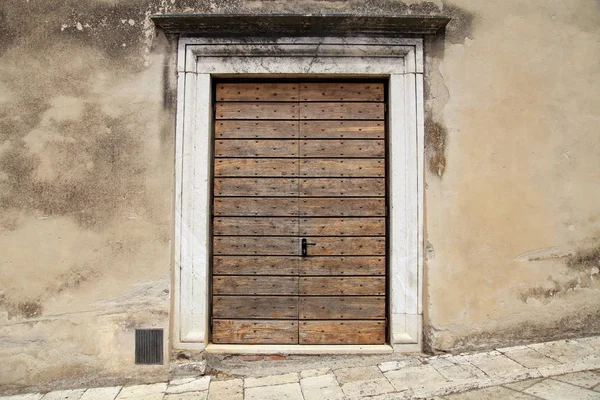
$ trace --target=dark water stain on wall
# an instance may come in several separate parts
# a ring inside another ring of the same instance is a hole
[[[566,263],[567,267],[575,271],[588,272],[594,267],[600,269],[600,245],[590,248],[584,249],[580,249],[572,256],[570,256]]]
[[[428,169],[432,174],[442,177],[446,168],[446,147],[448,134],[444,126],[439,123],[434,121],[430,118],[426,118],[425,123],[425,152]]]

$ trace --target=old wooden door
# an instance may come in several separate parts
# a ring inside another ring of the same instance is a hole
[[[277,344],[383,344],[386,338],[386,146],[384,84],[372,82],[264,82],[260,83],[217,83],[215,92],[213,232],[212,343]]]

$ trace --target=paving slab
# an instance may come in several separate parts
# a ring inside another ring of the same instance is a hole
[[[528,347],[524,346],[517,347],[519,348],[500,349],[499,351],[507,357],[527,368],[538,368],[544,366],[559,365],[560,362]]]
[[[504,384],[503,386],[504,386],[511,389],[519,391],[522,391],[545,379],[546,378],[534,378],[516,382]]]
[[[170,382],[166,390],[166,393],[170,394],[190,392],[195,392],[208,390],[211,378],[211,376],[204,376],[199,378],[190,380],[188,379],[175,380]]]
[[[243,400],[243,379],[228,379],[230,380],[216,381],[211,381],[209,390],[208,395],[208,400]]]
[[[0,400],[37,400],[41,399],[43,395],[39,393],[29,393],[27,394],[14,395],[10,396],[0,397]]]
[[[394,388],[385,377],[384,378],[369,380],[360,380],[352,381],[342,385],[342,390],[347,397],[352,398],[360,398],[366,396],[374,396],[394,392]]]
[[[523,392],[529,394],[533,395],[546,400],[566,399],[581,400],[600,400],[600,393],[553,379],[546,379],[524,390]]]
[[[117,400],[162,400],[164,396],[164,392],[167,387],[167,383],[157,383],[155,384],[128,386],[123,387],[118,396],[117,395]]]
[[[331,368],[322,368],[318,369],[314,369],[306,370],[300,372],[300,378],[316,377],[317,376],[325,375],[331,372]]]
[[[342,385],[348,383],[348,382],[372,380],[385,378],[383,374],[378,367],[374,366],[370,366],[368,367],[358,367],[338,369],[333,371],[338,381]]]
[[[251,377],[244,379],[244,387],[249,388],[265,386],[279,385],[289,383],[295,383],[299,382],[299,378],[297,373],[290,373],[288,374],[276,375],[257,378]]]
[[[600,384],[600,373],[593,371],[585,371],[576,373],[553,377],[553,379],[557,380],[574,385],[586,388],[591,389]]]
[[[112,387],[91,388],[86,390],[82,396],[80,400],[114,400],[122,388],[121,386],[116,386]]]
[[[415,391],[419,391],[426,388],[433,391],[437,388],[442,388],[448,384],[448,380],[431,365],[426,364],[416,367],[410,367],[398,370],[386,372],[384,375],[390,382],[396,391],[402,391],[410,389]]]
[[[474,354],[465,356],[466,360],[481,370],[494,382],[499,384],[517,380],[521,380],[529,378],[536,378],[542,376],[536,369],[529,369],[514,361],[497,351],[491,352]]]
[[[428,359],[427,364],[430,365],[446,378],[450,380],[456,381],[465,380],[477,379],[478,378],[475,374],[459,365],[452,362],[447,358],[433,358],[429,360]]]
[[[75,389],[73,390],[63,390],[50,392],[46,394],[42,397],[42,400],[79,400],[82,396],[86,389]]]
[[[379,369],[383,372],[386,372],[403,368],[411,366],[418,366],[422,364],[421,360],[417,359],[410,359],[408,360],[403,360],[383,362],[378,365]]]
[[[589,348],[586,344],[580,344],[573,340],[562,340],[560,341],[534,344],[527,346],[530,348],[562,363],[578,362],[584,359],[588,358],[592,355]]]
[[[493,387],[444,396],[445,400],[540,400],[534,396],[523,393],[499,386]]]
[[[334,374],[328,374],[326,375],[322,375],[304,378],[300,380],[301,389],[305,400],[340,400],[344,398],[344,394]]]
[[[287,383],[289,384],[284,384],[272,386],[266,386],[247,388],[244,391],[244,400],[303,400],[301,388],[299,383]]]
[[[195,392],[187,392],[183,393],[169,394],[165,395],[164,400],[205,400],[207,399],[208,391],[197,391]]]

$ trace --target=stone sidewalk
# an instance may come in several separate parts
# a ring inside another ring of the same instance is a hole
[[[0,400],[27,400],[32,399],[55,400],[185,400],[189,399],[226,400],[311,400],[364,399],[382,400],[387,399],[434,399],[456,400],[487,399],[600,399],[600,336],[573,340],[566,340],[506,348],[480,353],[409,358],[384,362],[374,365],[334,369],[330,368],[313,369],[276,375],[243,377],[222,380],[208,376],[179,378],[166,382],[144,385],[78,389],[0,397]]]

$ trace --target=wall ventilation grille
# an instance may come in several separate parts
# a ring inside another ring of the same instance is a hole
[[[163,365],[163,329],[136,329],[135,334],[135,363],[138,364]]]

